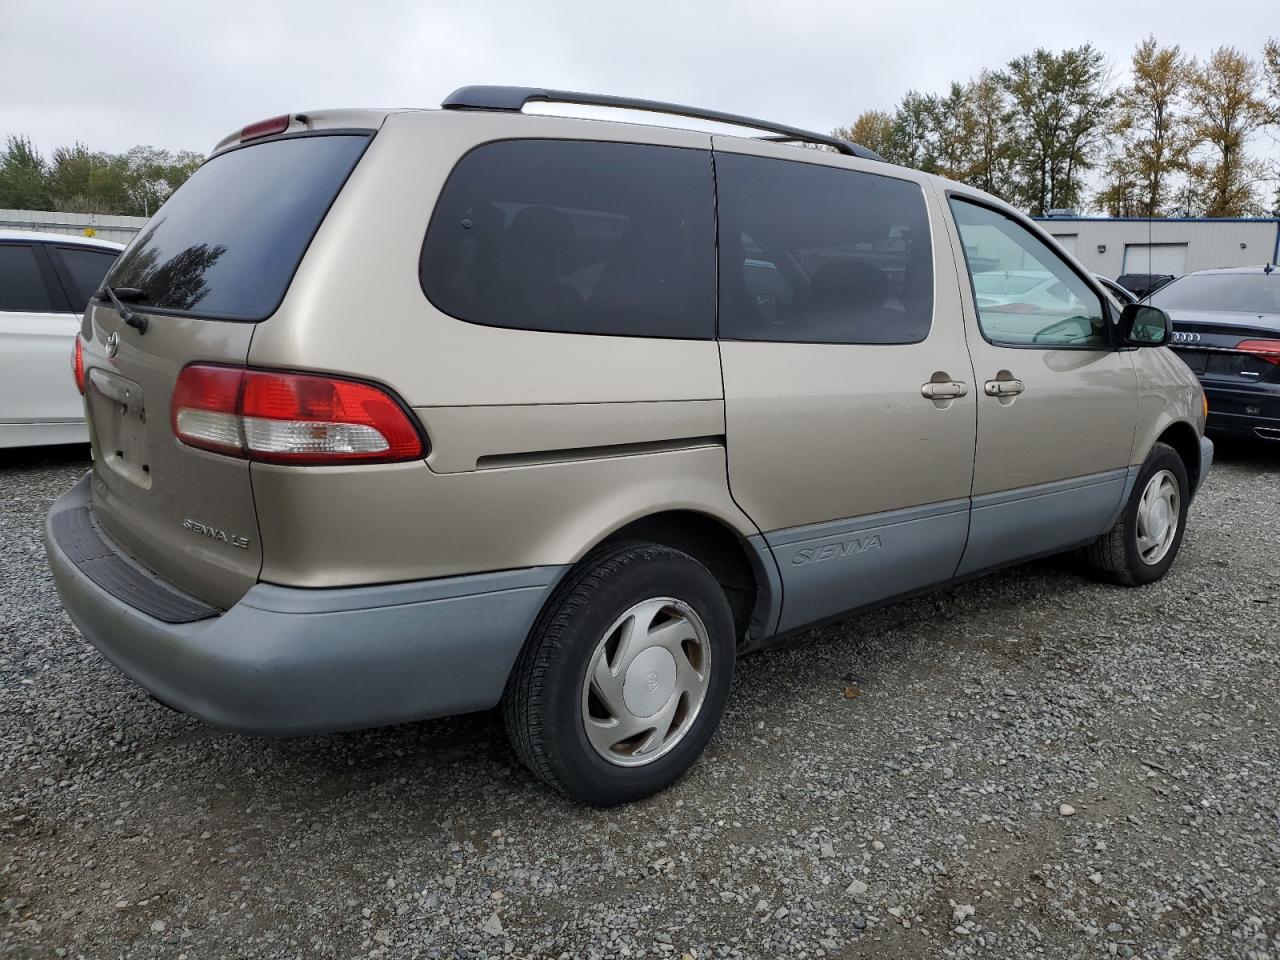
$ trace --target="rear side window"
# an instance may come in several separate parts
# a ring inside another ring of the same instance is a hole
[[[720,225],[720,336],[725,339],[836,343],[893,344],[921,342],[930,330],[933,305],[933,272],[929,225],[923,194],[918,185],[897,179],[796,161],[716,153],[716,171]]]
[[[420,267],[423,290],[437,308],[461,320],[492,326],[572,333],[705,339],[715,337],[715,248],[711,152],[646,145],[580,141],[520,140],[491,143],[475,149],[458,163],[441,193],[425,240]]]
[[[107,276],[111,286],[139,288],[144,292],[140,306],[212,318],[255,321],[264,319],[276,310],[314,233],[369,141],[369,135],[308,135],[260,143],[218,155],[203,165],[157,212]]]
[[[35,249],[28,245],[0,245],[0,311],[21,312],[51,312],[55,311]]]
[[[73,301],[72,305],[75,310],[82,310],[100,287],[105,276],[117,257],[117,252],[76,247],[56,247],[56,255],[61,259],[72,287],[67,292]]]

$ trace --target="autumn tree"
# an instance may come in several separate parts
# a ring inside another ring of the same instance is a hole
[[[886,154],[893,127],[893,117],[888,112],[877,110],[868,110],[859,115],[850,127],[840,127],[832,131],[834,136],[857,143],[882,155]]]
[[[984,71],[966,86],[963,105],[964,119],[963,123],[969,146],[969,160],[967,168],[959,178],[968,184],[993,194],[1003,196],[1010,191],[1013,155],[1012,143],[1008,133],[1009,119],[1008,101],[1000,76],[993,71]]]
[[[1104,134],[1113,99],[1107,88],[1108,77],[1103,54],[1088,44],[1056,54],[1042,48],[1011,61],[1001,77],[1011,101],[1011,131],[1015,161],[1014,180],[1018,199],[1035,215],[1042,215],[1051,209],[1078,206],[1083,198],[1086,173],[1097,165],[1097,147]]]
[[[1266,84],[1266,100],[1268,107],[1268,122],[1271,128],[1271,137],[1280,143],[1280,40],[1274,39],[1268,40],[1264,47],[1263,56],[1263,68]],[[1275,186],[1272,214],[1280,217],[1280,161],[1272,161],[1272,176]]]
[[[1118,90],[1110,132],[1119,149],[1109,158],[1106,169],[1106,185],[1098,200],[1112,215],[1152,217],[1162,215],[1171,203],[1174,179],[1186,170],[1194,135],[1185,113],[1185,99],[1193,65],[1177,46],[1160,48],[1153,36],[1140,43],[1132,58],[1130,81]]]
[[[1262,77],[1258,65],[1244,54],[1232,48],[1222,47],[1213,52],[1209,60],[1192,73],[1188,94],[1196,139],[1200,146],[1190,165],[1192,196],[1201,212],[1207,216],[1234,217],[1245,216],[1260,209],[1257,186],[1266,177],[1263,165],[1247,153],[1249,138],[1270,120],[1270,108],[1261,95]]]

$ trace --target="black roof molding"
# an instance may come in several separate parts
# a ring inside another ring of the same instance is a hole
[[[815,132],[754,118],[701,108],[665,102],[597,94],[527,87],[478,85],[461,87],[445,98],[441,105],[443,109],[519,112],[530,102],[566,103],[659,113],[720,123],[768,132],[771,140],[808,142],[828,146],[843,154],[864,159],[884,161],[878,153],[855,143]]]

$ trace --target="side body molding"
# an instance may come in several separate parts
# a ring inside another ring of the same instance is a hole
[[[964,498],[848,519],[773,531],[764,536],[776,559],[782,583],[783,601],[777,631],[783,632],[866,605],[951,579],[964,549],[969,520],[969,500]]]
[[[1023,559],[1046,554],[1090,541],[1113,525],[1138,470],[1131,467],[974,497],[968,544],[956,575],[962,576]]]

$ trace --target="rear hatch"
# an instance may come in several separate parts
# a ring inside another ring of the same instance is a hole
[[[170,420],[170,402],[178,372],[193,361],[244,366],[256,325],[276,313],[308,245],[372,136],[372,130],[295,131],[215,153],[157,212],[105,278],[134,318],[130,325],[107,298],[90,303],[83,322],[86,406],[94,455],[92,494],[94,517],[134,560],[183,590],[220,607],[230,606],[258,579],[262,555],[247,461],[186,447],[175,438]],[[288,130],[302,124],[285,119]]]

